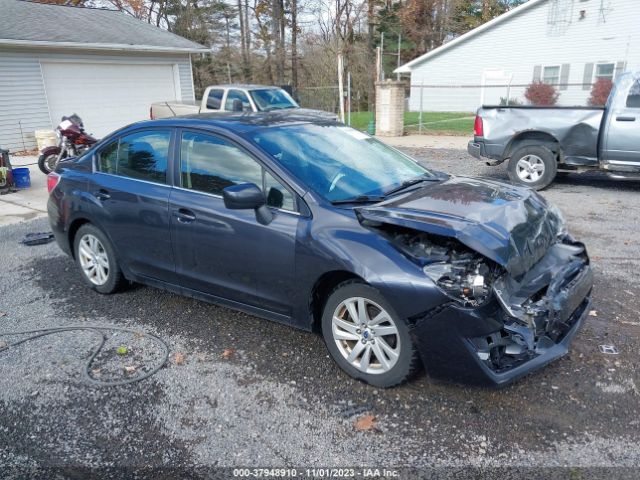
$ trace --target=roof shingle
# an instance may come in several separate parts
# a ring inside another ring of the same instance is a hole
[[[45,4],[21,0],[0,0],[0,44],[55,46],[73,48],[156,51],[161,52],[204,52],[208,49],[201,45],[137,19],[127,14],[113,10]]]

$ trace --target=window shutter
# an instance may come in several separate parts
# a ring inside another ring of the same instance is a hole
[[[533,76],[533,81],[536,82],[541,81],[542,67],[541,65],[536,65],[535,67],[534,65]]]
[[[590,90],[592,82],[594,65],[593,63],[587,63],[584,68],[583,85],[583,90]]]
[[[559,89],[562,90],[567,90],[568,86],[569,78],[570,64],[562,64],[560,74],[560,85]]]
[[[625,71],[626,67],[626,62],[622,61],[621,62],[617,62],[615,68],[615,72],[614,79],[616,78]]]

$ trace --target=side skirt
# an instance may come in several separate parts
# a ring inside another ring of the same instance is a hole
[[[128,280],[165,290],[181,295],[229,308],[262,318],[308,331],[311,329],[305,328],[301,328],[298,323],[293,322],[291,317],[264,309],[220,297],[166,282],[142,275],[135,275],[129,272],[126,276]]]

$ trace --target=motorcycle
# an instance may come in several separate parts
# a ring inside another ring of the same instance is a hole
[[[43,173],[48,174],[55,169],[59,161],[65,158],[77,156],[82,154],[92,146],[97,143],[97,139],[85,132],[82,120],[77,114],[62,117],[60,124],[56,127],[55,132],[58,139],[58,145],[43,148],[38,160],[38,166]]]

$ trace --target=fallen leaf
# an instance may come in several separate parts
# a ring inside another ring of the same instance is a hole
[[[173,359],[175,364],[178,365],[184,365],[186,360],[185,356],[184,354],[180,352],[176,352]]]
[[[130,374],[135,372],[136,371],[136,367],[134,366],[125,366],[124,369],[126,373]]]
[[[376,425],[376,420],[374,416],[369,414],[359,417],[354,423],[354,427],[355,431],[367,431],[373,429]]]
[[[92,369],[91,373],[95,376],[99,375],[101,373],[101,369],[99,368],[94,368],[96,369]]]
[[[2,341],[0,341],[0,349],[1,349],[5,348],[8,344],[6,342]]]
[[[3,317],[7,315],[7,313],[2,311],[0,311],[0,317]]]
[[[221,355],[223,359],[227,359],[231,358],[234,354],[235,353],[235,349],[231,348],[226,348]]]
[[[589,311],[588,315],[593,317],[597,317],[598,315],[597,311],[596,310],[593,310]]]

